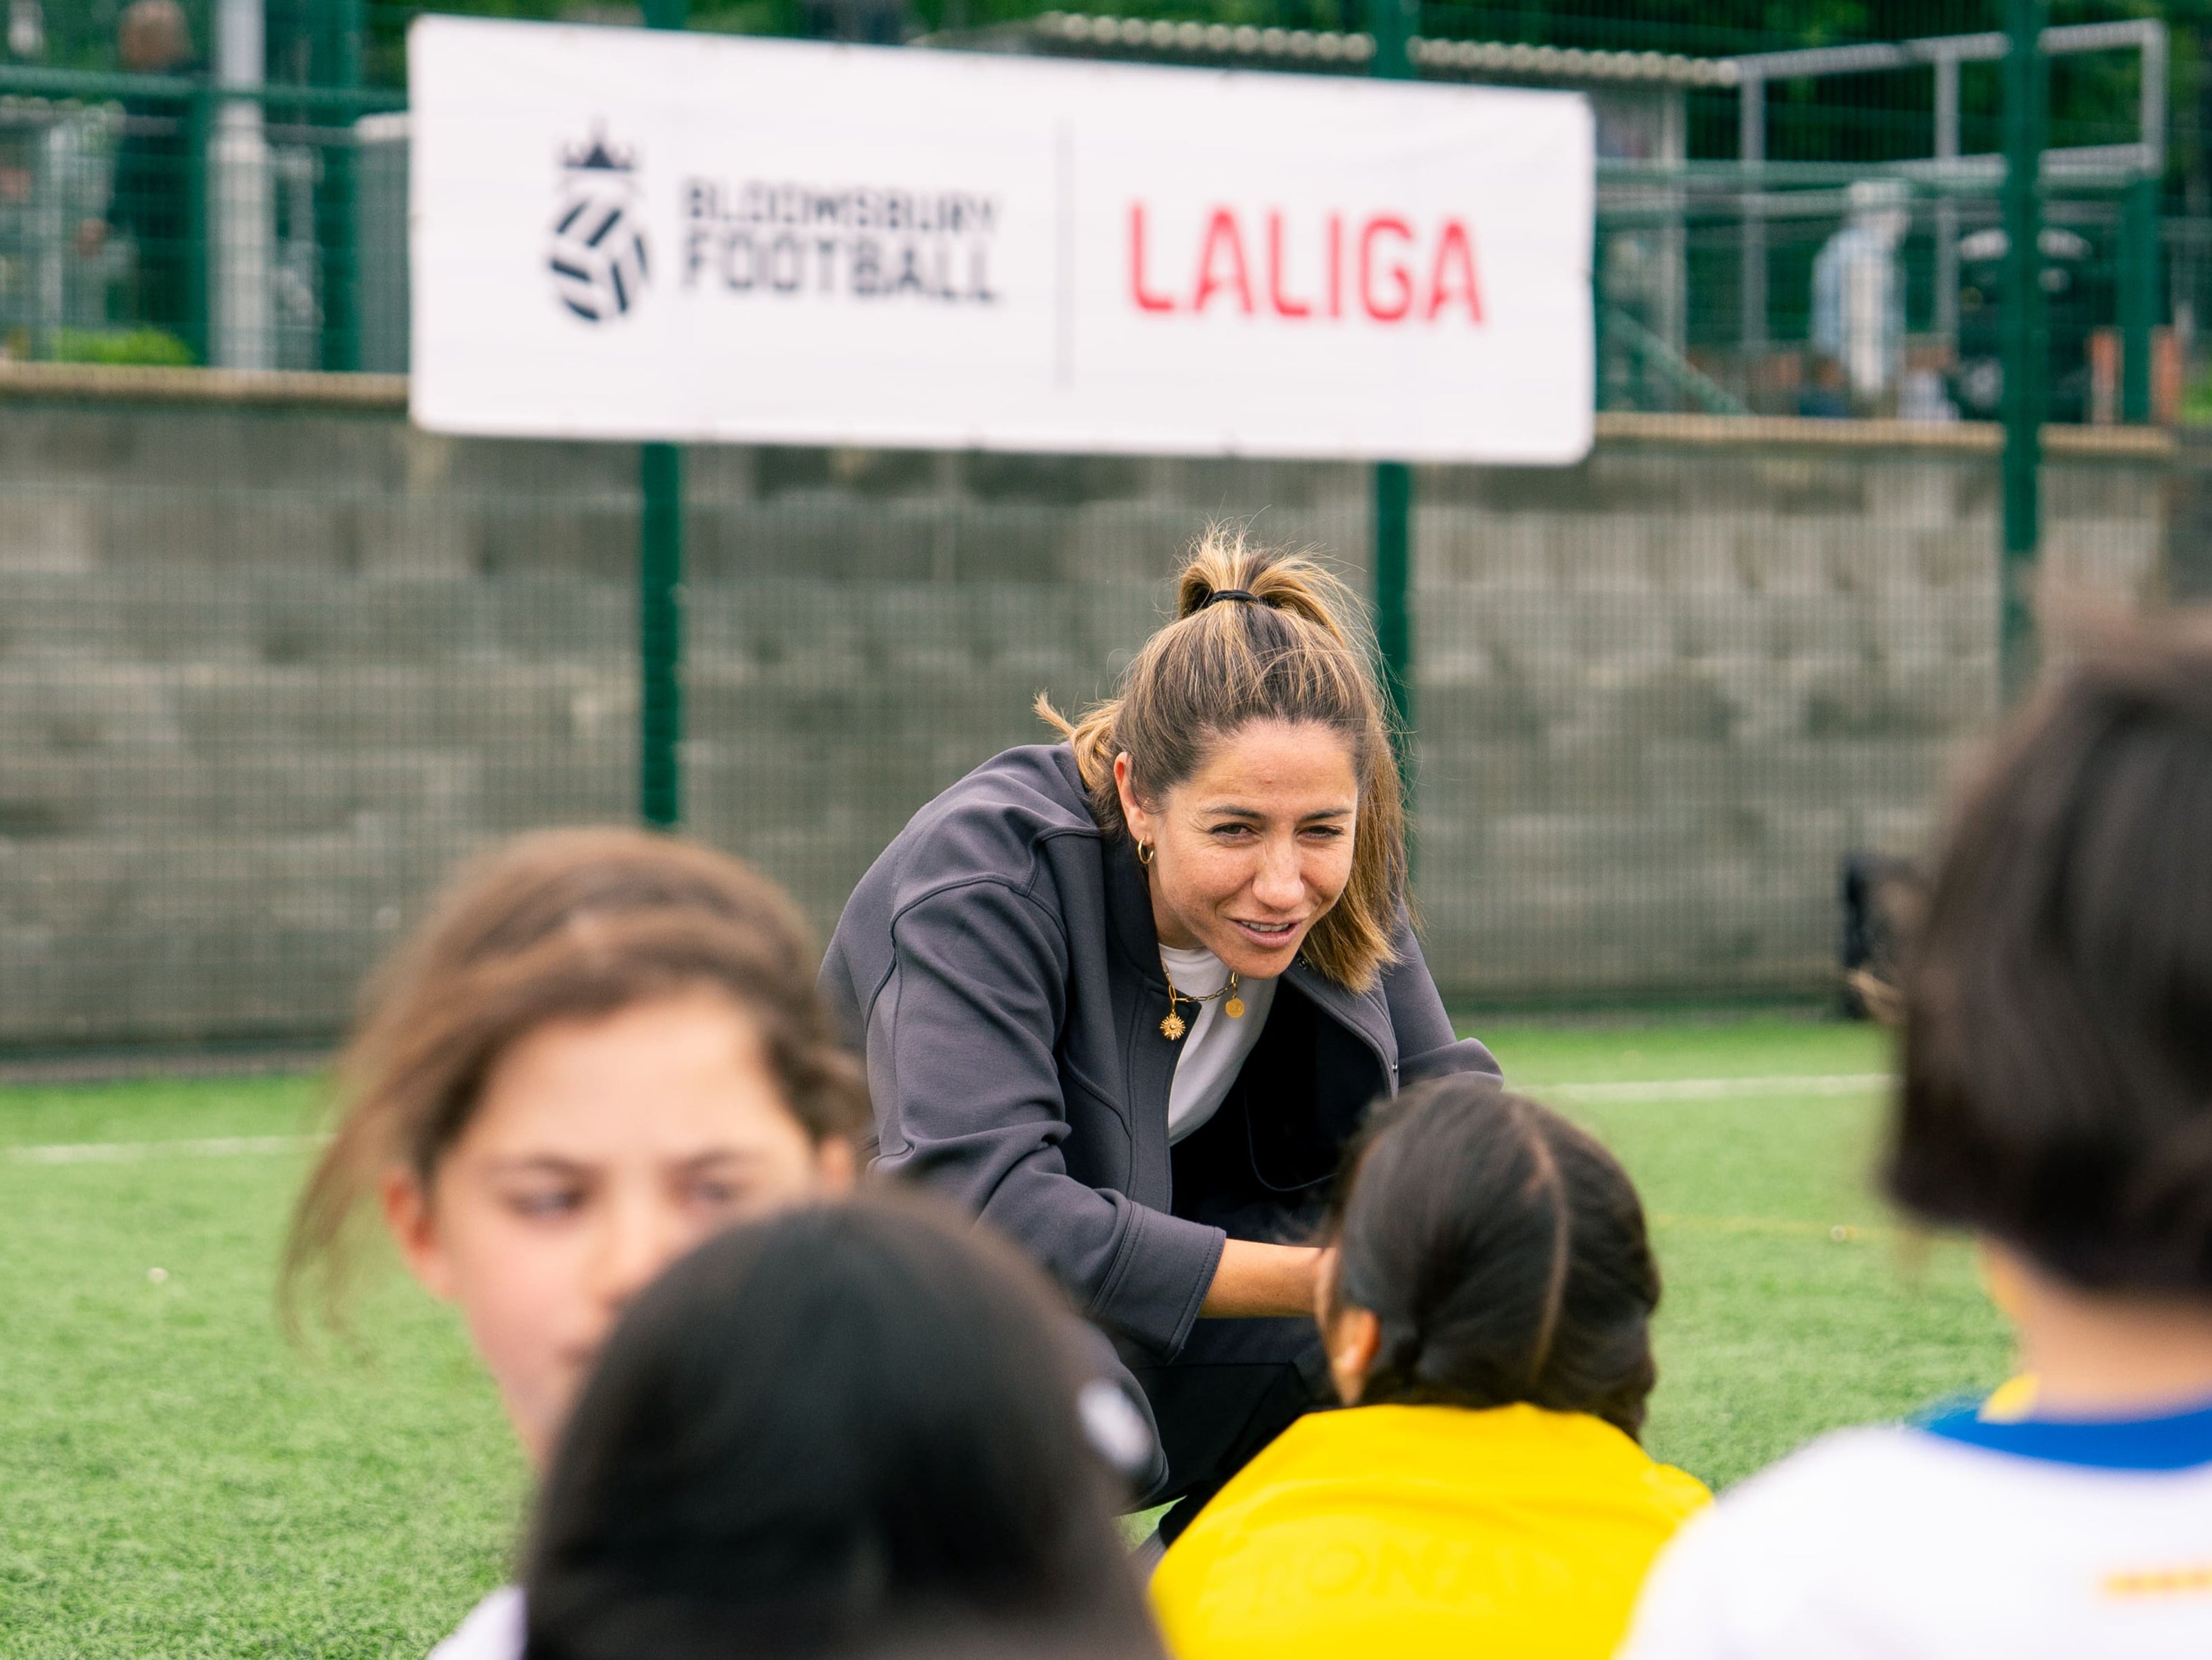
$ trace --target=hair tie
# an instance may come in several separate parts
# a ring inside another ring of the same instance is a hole
[[[1244,588],[1224,588],[1214,590],[1195,609],[1201,611],[1219,601],[1229,600],[1254,604],[1266,603],[1255,593]]]

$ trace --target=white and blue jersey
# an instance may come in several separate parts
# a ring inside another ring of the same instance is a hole
[[[1860,1429],[1829,1435],[1730,1492],[1677,1535],[1649,1579],[1620,1660],[2204,1660],[2212,1656],[2212,1403],[2201,1409],[2132,1421],[2002,1420],[1971,1408],[1910,1426]]]
[[[428,1660],[520,1660],[526,1645],[526,1607],[520,1587],[511,1584],[497,1588],[483,1599],[454,1632],[432,1650]]]

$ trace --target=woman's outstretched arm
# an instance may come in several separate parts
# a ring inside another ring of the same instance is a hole
[[[1311,1316],[1315,1310],[1317,1268],[1322,1253],[1318,1249],[1230,1239],[1226,1243],[1200,1311],[1206,1317],[1248,1317],[1273,1316]]]

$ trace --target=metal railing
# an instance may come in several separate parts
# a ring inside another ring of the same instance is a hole
[[[404,135],[386,113],[404,107],[396,92],[303,87],[220,88],[196,77],[103,74],[9,65],[0,67],[0,338],[15,358],[198,365],[256,369],[404,371]]]
[[[1960,74],[1988,68],[2004,40],[1994,33],[1790,49],[1760,30],[1668,24],[1615,4],[1547,9],[1540,39],[1516,9],[1425,5],[1403,48],[1412,74],[1579,87],[1596,105],[1603,157],[1597,300],[1613,356],[1599,379],[1600,407],[1872,413],[1989,407],[1974,337],[1991,322],[1985,253],[2002,179],[2001,157],[1966,153],[1979,128],[1962,113]],[[0,344],[14,357],[195,362],[222,367],[404,372],[406,363],[404,95],[394,88],[221,83],[200,76],[116,75],[0,64]],[[2051,279],[2068,285],[2052,350],[2060,419],[2150,418],[2171,286],[2185,354],[2195,330],[2193,240],[2161,249],[2158,209],[2165,155],[2166,33],[2154,20],[2054,27],[2045,47],[2128,76],[2130,131],[2051,149],[2045,164],[2061,240]],[[944,6],[908,14],[926,44],[984,44],[1059,53],[1230,64],[1304,73],[1370,73],[1376,43],[1354,12],[1265,3],[1229,18]],[[1863,373],[1838,401],[1814,330],[1813,271],[1823,247],[1851,223],[1850,189],[1887,179],[1906,190],[1905,229],[1893,239],[1908,344],[1877,390]],[[1921,159],[1802,161],[1790,125],[1804,94],[1869,86],[1928,105]],[[317,61],[389,69],[408,7],[354,12],[325,0],[314,26],[355,43]],[[1726,159],[1710,153],[1725,106]],[[2109,399],[2096,380],[2110,365],[2119,378]]]

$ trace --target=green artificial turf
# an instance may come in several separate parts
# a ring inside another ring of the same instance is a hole
[[[0,1154],[0,1656],[421,1656],[503,1572],[523,1506],[524,1470],[489,1387],[447,1313],[386,1275],[374,1276],[358,1312],[358,1351],[309,1359],[286,1346],[272,1314],[273,1268],[289,1207],[307,1155],[298,1151],[48,1164]],[[0,1091],[0,1146],[297,1134],[312,1112],[312,1088],[299,1079],[252,1079]]]
[[[507,1569],[527,1493],[523,1465],[453,1319],[391,1273],[370,1276],[356,1320],[360,1350],[289,1348],[273,1318],[274,1262],[306,1152],[172,1148],[131,1158],[27,1161],[21,1148],[293,1136],[312,1127],[316,1093],[307,1080],[259,1078],[0,1091],[0,1656],[422,1655]],[[1559,1027],[1481,1020],[1471,1028],[1494,1045],[1515,1084],[1594,1127],[1619,1152],[1644,1189],[1668,1280],[1657,1337],[1663,1374],[1647,1437],[1656,1452],[1720,1485],[1737,1479],[1828,1426],[1890,1417],[2003,1376],[2006,1345],[1960,1246],[1900,1236],[1864,1183],[1881,1104],[1875,1093],[1811,1095],[1795,1085],[1711,1099],[1653,1098],[1622,1086],[1656,1080],[1862,1076],[1885,1069],[1882,1043],[1863,1029],[1771,1019]]]
[[[1595,1130],[1634,1176],[1651,1219],[1667,1289],[1656,1329],[1661,1373],[1645,1438],[1653,1452],[1719,1487],[1741,1479],[1827,1427],[1903,1416],[1937,1400],[2002,1382],[2010,1357],[2008,1336],[1979,1286],[1970,1250],[1956,1239],[1930,1239],[1901,1228],[1870,1188],[1884,1100],[1881,1085],[1842,1095],[1799,1092],[1789,1085],[1710,1099],[1582,1098],[1571,1085],[1645,1079],[1858,1079],[1889,1071],[1889,1043],[1878,1031],[1838,1023],[1753,1020],[1647,1027],[1537,1027],[1474,1023],[1473,1032],[1492,1043],[1512,1084]]]

